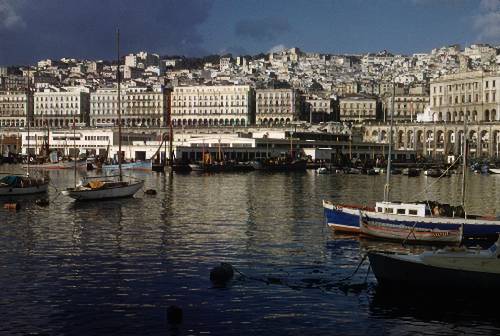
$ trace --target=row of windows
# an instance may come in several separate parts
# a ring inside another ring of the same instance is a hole
[[[234,109],[229,110],[227,109],[213,110],[209,109],[209,110],[204,109],[206,110],[199,109],[201,110],[195,109],[185,109],[179,110],[181,109],[177,110],[173,110],[171,114],[246,114],[247,112],[246,110],[242,109]]]
[[[470,95],[453,96],[455,97],[449,96],[448,99],[448,104],[450,105],[455,104],[468,103],[472,103],[472,95],[468,94]],[[484,94],[484,102],[492,102],[496,102],[496,92],[491,92],[491,96],[489,91]],[[433,97],[433,106],[441,106],[443,102],[443,97],[439,97],[437,101],[437,97]],[[479,102],[479,94],[475,94],[474,97],[474,102]],[[439,104],[436,103],[439,102]],[[491,101],[490,100],[491,97]]]
[[[220,93],[223,89],[223,91],[236,92],[248,92],[249,88],[247,87],[241,87],[243,88],[235,87],[226,87],[222,88],[218,87],[213,87],[215,88],[175,88],[175,92],[188,93],[200,93],[204,94],[208,92],[212,93]]]
[[[17,102],[26,101],[26,96],[0,96],[0,102]]]
[[[365,108],[367,107],[371,109],[372,107],[373,109],[373,104],[371,103],[368,104],[364,103],[362,105],[359,103],[343,103],[342,106],[342,108],[349,108],[347,107],[354,108],[359,108],[361,107]]]
[[[90,140],[105,141],[109,141],[109,136],[84,136],[85,140]]]
[[[63,97],[57,96],[53,96],[47,97],[49,96],[39,97],[35,96],[35,101],[39,102],[40,101],[78,101],[80,97],[78,96],[61,96]]]
[[[23,104],[16,104],[10,103],[12,104],[0,104],[0,106],[2,109],[15,108],[24,108],[25,105]]]
[[[123,100],[155,100],[159,101],[164,99],[162,94],[154,94],[143,96],[144,95],[139,96],[133,95],[125,95],[125,94],[121,96],[122,101]],[[98,94],[100,95],[92,94],[91,95],[91,101],[113,101],[118,100],[117,94],[115,93],[113,94],[106,95]]]
[[[42,104],[44,103],[38,104],[38,102],[35,106],[35,108],[39,109],[40,108],[78,108],[78,103],[66,103],[65,107],[63,102],[59,105],[58,103],[50,103]]]
[[[226,101],[225,106],[223,102],[219,103],[218,102],[208,103],[202,104],[201,102],[197,104],[196,102],[191,103],[191,102],[185,103],[187,102],[182,102],[172,103],[172,106],[177,107],[197,107],[195,106],[203,107],[214,106],[212,107],[237,106],[246,106],[246,102],[245,101],[239,102],[231,102],[230,104]]]
[[[126,106],[127,107],[158,107],[162,106],[161,102],[133,102],[129,103],[121,103],[122,107]],[[93,107],[117,107],[117,103],[108,103],[110,102],[102,103],[96,103],[94,102],[90,105]]]
[[[149,109],[145,110],[141,109],[135,109],[131,111],[129,110],[122,110],[121,114],[124,115],[132,115],[136,114],[141,115],[163,115],[163,111],[161,110],[153,110]],[[117,111],[115,110],[110,109],[98,110],[92,109],[90,112],[91,115],[115,115]]]
[[[265,98],[263,99],[271,98],[269,99],[278,98],[290,98],[290,93],[272,93],[266,94],[268,93],[260,94],[259,92],[258,97],[260,99]]]
[[[229,95],[223,96],[225,95],[217,96],[219,95],[213,96],[214,95],[206,96],[208,95],[202,96],[179,96],[173,95],[171,100],[218,100],[219,98],[222,100],[235,100],[244,99],[247,97],[243,95],[240,96],[238,95]]]
[[[455,92],[460,90],[464,91],[465,89],[469,90],[472,88],[477,90],[479,86],[479,82],[475,81],[477,82],[461,83],[462,84],[447,85],[448,91],[449,92],[455,91]],[[491,88],[495,88],[496,86],[496,80],[487,80],[484,82],[486,90],[487,89],[491,87]],[[443,86],[434,86],[433,89],[433,93],[437,93],[437,89],[439,89],[439,93],[442,93]]]

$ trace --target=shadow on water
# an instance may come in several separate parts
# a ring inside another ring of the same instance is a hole
[[[483,327],[476,330],[468,330],[465,334],[482,333],[486,330],[500,327],[500,322],[495,304],[500,297],[499,293],[485,292],[468,292],[456,290],[436,290],[408,288],[398,288],[375,285],[374,294],[369,305],[370,316],[381,319],[404,320],[438,323],[443,324],[443,330],[439,333],[446,334],[446,328],[471,327],[479,325]],[[490,330],[494,335],[497,331]]]

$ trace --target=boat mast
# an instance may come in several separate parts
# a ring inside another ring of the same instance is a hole
[[[117,30],[117,59],[118,62],[117,67],[117,85],[118,97],[117,101],[118,105],[118,141],[119,147],[118,154],[119,176],[119,181],[121,182],[123,181],[122,170],[122,163],[121,136],[122,138],[121,129],[121,89],[120,85],[121,85],[120,62],[120,32],[118,28]]]
[[[74,188],[76,188],[77,182],[77,158],[76,139],[76,129],[75,114],[73,111],[73,138],[74,156]]]
[[[169,162],[170,166],[173,166],[173,128],[171,115],[171,111],[168,112],[169,131]],[[165,150],[165,154],[166,156],[166,152]]]
[[[30,67],[28,64],[28,72],[27,93],[27,164],[26,175],[29,176],[30,155],[29,149],[30,147],[30,118],[29,114],[30,108]]]
[[[392,147],[393,137],[393,120],[395,101],[395,83],[393,79],[393,89],[391,109],[390,123],[389,134],[389,142],[388,155],[387,166],[386,179],[386,183],[384,187],[384,202],[388,202],[390,197],[390,186],[391,164]]]
[[[467,162],[467,116],[468,115],[464,114],[464,122],[463,143],[463,152],[462,179],[462,205],[464,212],[464,217],[467,218],[467,214],[465,210],[466,202],[466,184]]]

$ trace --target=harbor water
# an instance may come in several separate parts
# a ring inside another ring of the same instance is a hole
[[[133,198],[102,202],[77,203],[57,192],[74,183],[73,171],[51,171],[50,206],[40,207],[33,202],[40,196],[22,199],[20,211],[0,210],[0,335],[330,335],[406,335],[415,334],[438,335],[495,335],[500,333],[500,322],[494,309],[490,311],[484,307],[497,302],[468,303],[459,301],[445,302],[438,297],[421,297],[393,295],[380,290],[365,260],[355,273],[367,248],[402,249],[401,245],[366,241],[350,236],[335,235],[325,225],[321,199],[369,205],[381,199],[386,176],[342,175],[319,175],[311,171],[303,173],[267,173],[165,175],[156,173],[134,173],[146,181],[146,188],[159,191],[154,197],[140,192]],[[409,201],[429,199],[458,204],[460,198],[460,174],[439,180],[423,177],[393,176],[392,198]],[[500,201],[500,176],[473,175],[469,177],[468,212],[495,215]],[[232,282],[225,288],[213,288],[209,278],[210,270],[221,262],[231,263],[237,270]],[[183,322],[177,325],[168,324],[166,310],[172,304],[183,309]],[[3,166],[8,169],[20,169],[13,166]]]

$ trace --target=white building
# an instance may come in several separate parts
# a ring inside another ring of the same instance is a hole
[[[165,124],[169,103],[169,92],[160,87],[151,88],[143,87],[124,87],[121,91],[121,117],[123,125],[129,127],[159,127]],[[118,96],[116,88],[101,88],[92,93],[90,97],[90,126],[111,125],[118,125]]]
[[[33,108],[33,96],[29,95],[25,92],[5,91],[0,92],[0,127],[24,127],[27,122],[27,118],[32,116]]]
[[[34,127],[70,128],[74,121],[76,124],[85,124],[88,122],[89,110],[89,94],[84,88],[78,87],[69,87],[56,90],[54,89],[46,89],[40,92],[35,92],[34,97]]]
[[[253,89],[248,85],[225,85],[223,86],[179,86],[174,88],[171,97],[171,104],[172,122],[174,126],[219,126],[242,125],[248,125],[253,123],[255,119],[255,105]]]
[[[298,120],[300,116],[300,98],[295,89],[256,89],[256,125],[268,125],[289,124],[290,122]]]

